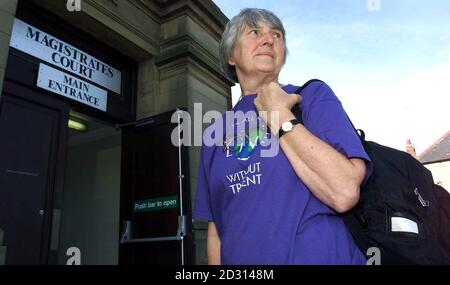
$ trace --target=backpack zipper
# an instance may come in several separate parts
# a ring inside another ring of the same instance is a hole
[[[422,197],[419,192],[417,186],[414,190],[414,192],[418,198],[418,199],[423,207],[429,207],[429,201],[426,200],[422,198]]]

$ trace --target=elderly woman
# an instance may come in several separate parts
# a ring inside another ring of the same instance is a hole
[[[261,9],[244,9],[228,23],[222,37],[220,52],[222,66],[229,77],[241,85],[242,97],[232,111],[257,112],[259,119],[268,125],[268,134],[252,136],[257,139],[244,139],[231,153],[222,146],[203,146],[199,166],[196,202],[194,212],[194,219],[208,221],[207,252],[208,264],[366,264],[366,257],[357,247],[338,214],[350,210],[358,202],[360,185],[369,174],[370,161],[347,118],[340,101],[326,84],[319,82],[312,83],[303,97],[294,93],[298,86],[280,84],[278,78],[287,54],[284,26],[272,12]],[[279,137],[280,152],[272,157],[261,157],[261,140],[275,135]],[[304,125],[297,121],[291,110],[297,103],[301,103]]]

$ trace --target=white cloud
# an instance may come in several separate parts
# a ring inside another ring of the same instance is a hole
[[[449,55],[449,49],[444,49],[440,51],[435,54],[436,57],[444,57],[448,55]]]
[[[406,139],[410,138],[416,146],[416,150],[419,154],[446,132],[450,129],[450,81],[448,77],[450,73],[450,60],[419,71],[411,76],[394,84],[378,86],[370,86],[353,88],[347,83],[339,84],[333,88],[343,102],[344,106],[352,117],[358,127],[365,129],[369,139],[377,141],[388,146],[403,150],[405,149]]]

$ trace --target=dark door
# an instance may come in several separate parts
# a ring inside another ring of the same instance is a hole
[[[4,94],[1,99],[0,112],[0,226],[4,231],[4,244],[7,248],[6,264],[47,264],[49,259],[51,222],[53,214],[52,199],[56,181],[55,176],[58,157],[60,148],[59,143],[62,128],[67,128],[67,110],[55,109],[36,103]]]
[[[171,141],[171,135],[177,125],[170,122],[172,111],[146,120],[123,130],[123,141],[121,207],[122,234],[120,252],[120,264],[191,264],[192,254],[191,246],[192,242],[191,231],[190,197],[187,168],[188,163],[187,150],[173,145]]]

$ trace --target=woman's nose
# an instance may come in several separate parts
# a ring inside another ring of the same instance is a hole
[[[272,46],[273,46],[274,40],[271,34],[272,33],[266,32],[268,33],[264,33],[262,37],[262,45],[267,45],[265,44]]]

